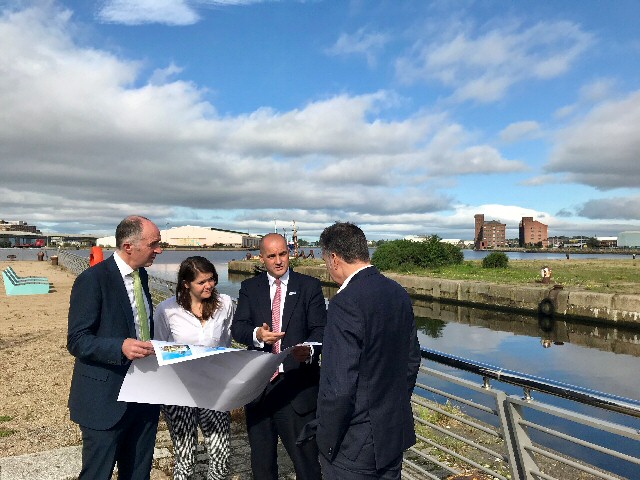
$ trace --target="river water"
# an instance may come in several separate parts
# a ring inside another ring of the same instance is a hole
[[[640,383],[637,378],[640,368],[640,328],[623,328],[607,325],[556,320],[552,323],[541,321],[535,317],[441,304],[429,301],[415,300],[414,307],[421,346],[472,360],[561,382],[606,392],[640,401]],[[174,281],[181,261],[190,255],[199,254],[208,258],[214,263],[219,275],[218,291],[236,298],[241,281],[247,277],[228,273],[228,261],[236,259],[243,259],[246,251],[165,251],[148,270],[155,276]],[[508,252],[511,259],[565,259],[565,254]],[[0,249],[0,258],[4,260],[7,254],[18,254],[18,259],[35,260],[38,250]],[[613,469],[627,478],[640,478],[637,468],[617,464]],[[587,255],[571,254],[573,260],[584,258],[623,258],[616,254],[593,254]],[[465,259],[479,259],[488,253],[465,250]],[[592,412],[585,408],[584,413],[605,418],[616,418],[615,414]],[[521,390],[502,384],[500,388],[511,394],[522,394]],[[626,425],[640,430],[640,420],[627,420]],[[539,399],[564,407],[561,400],[547,397]],[[629,455],[640,457],[637,445],[630,445]],[[462,376],[466,375],[430,363],[429,366]],[[325,297],[330,298],[336,289],[325,288]],[[88,258],[89,250],[78,250],[77,254]],[[467,376],[475,382],[479,379]],[[605,462],[602,466],[613,467]],[[49,250],[48,255],[56,253]]]

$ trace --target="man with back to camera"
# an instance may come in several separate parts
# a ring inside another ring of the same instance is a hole
[[[69,398],[70,419],[79,424],[83,438],[81,480],[110,480],[117,462],[119,480],[147,480],[150,476],[160,406],[116,401],[121,385],[132,360],[146,357],[154,352],[150,340],[153,336],[152,302],[148,286],[148,277],[144,268],[152,264],[156,255],[162,253],[160,232],[156,225],[144,216],[130,216],[121,221],[116,230],[116,250],[111,257],[82,272],[75,281],[71,292],[68,325],[67,349],[76,357]]]
[[[266,269],[264,273],[242,282],[239,294],[238,304],[232,325],[232,335],[235,340],[253,349],[276,353],[287,348],[307,341],[322,342],[326,316],[326,306],[319,280],[289,270],[289,252],[285,239],[279,234],[271,233],[261,239],[259,256]],[[247,428],[251,452],[251,466],[255,480],[278,479],[277,446],[279,436],[293,462],[297,478],[301,480],[318,480],[322,478],[315,441],[308,442],[301,446],[296,446],[296,438],[303,426],[315,417],[319,377],[319,347],[297,346],[280,367],[261,395],[245,406]]]
[[[316,439],[320,454],[323,475],[326,480],[341,479],[400,479],[403,452],[416,442],[410,399],[416,380],[421,358],[411,300],[402,286],[384,276],[370,264],[367,242],[364,233],[355,224],[338,222],[322,231],[319,242],[329,275],[341,287],[329,304],[324,342],[318,406]]]

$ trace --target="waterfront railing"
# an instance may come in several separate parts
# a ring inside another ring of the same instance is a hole
[[[155,276],[149,275],[149,286],[151,293],[153,306],[156,306],[163,300],[175,294],[177,286],[176,282],[163,279]],[[66,269],[76,275],[78,275],[90,266],[88,259],[74,254],[67,251],[61,250],[58,254],[58,263]]]
[[[640,402],[629,399],[508,370],[423,348],[422,358],[460,371],[477,380],[470,380],[422,365],[413,398],[414,416],[419,442],[406,453],[403,472],[405,478],[452,478],[472,471],[496,479],[557,480],[592,478],[612,479],[640,478],[640,429],[631,427],[640,417]],[[522,389],[522,395],[507,394],[504,388],[496,388],[491,381],[512,385]],[[562,398],[562,407],[533,397],[547,394]],[[595,407],[605,414],[595,415],[579,411]],[[437,397],[439,401],[427,401],[428,396]]]
[[[409,479],[473,478],[463,475],[471,473],[502,480],[558,480],[596,478],[607,479],[640,478],[640,430],[630,426],[640,418],[640,405],[638,401],[512,371],[427,349],[422,349],[422,357],[447,369],[455,369],[471,379],[422,365],[412,400],[418,443],[405,453],[402,476]],[[151,275],[149,281],[154,304],[175,293],[177,284]],[[59,254],[59,264],[77,275],[89,266],[89,260],[62,250]],[[548,395],[561,398],[562,407],[539,398]],[[594,408],[606,415],[581,413],[586,408]],[[521,389],[522,394],[509,394],[506,387]],[[605,441],[595,442],[594,437]]]

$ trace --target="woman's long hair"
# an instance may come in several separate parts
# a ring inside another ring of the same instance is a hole
[[[200,256],[192,256],[184,259],[179,268],[177,283],[176,299],[178,304],[187,311],[191,311],[191,299],[188,284],[194,281],[199,273],[212,274],[217,285],[218,281],[218,274],[213,264],[207,258]],[[206,299],[202,299],[202,320],[208,320],[220,306],[219,294],[216,288],[214,287],[211,297]]]

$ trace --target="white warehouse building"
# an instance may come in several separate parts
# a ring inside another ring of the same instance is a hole
[[[162,241],[172,246],[180,246],[195,247],[210,246],[218,244],[242,247],[244,236],[248,236],[248,233],[220,229],[209,227],[192,226],[186,225],[187,226],[174,227],[167,230],[162,230],[161,235]]]
[[[171,246],[184,247],[201,247],[219,245],[250,248],[256,248],[259,241],[259,237],[251,236],[247,233],[221,229],[210,227],[204,227],[187,225],[185,226],[173,227],[166,230],[161,230],[161,241]],[[110,236],[97,239],[96,244],[103,247],[115,247],[115,236]]]
[[[627,231],[619,233],[617,243],[617,247],[640,247],[640,231]]]

